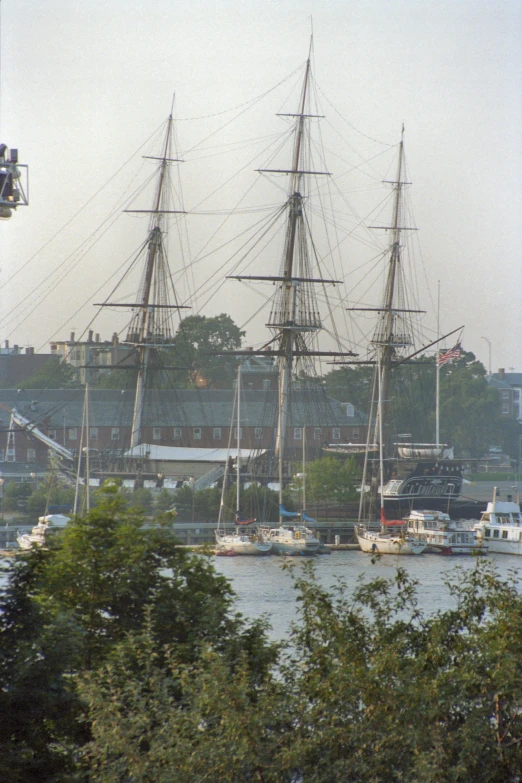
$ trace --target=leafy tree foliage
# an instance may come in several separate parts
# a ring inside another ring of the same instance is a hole
[[[472,352],[463,351],[460,358],[440,367],[440,406],[441,440],[454,447],[457,455],[482,456],[492,444],[501,445],[516,457],[517,442],[512,430],[517,429],[504,421],[500,414],[500,402],[497,391],[487,384],[485,369]],[[434,357],[421,356],[408,363],[400,366],[392,371],[384,439],[391,445],[399,433],[410,433],[415,442],[433,442],[435,438],[435,404],[436,370]],[[351,402],[361,411],[368,414],[370,409],[373,367],[361,366],[334,370],[325,377],[325,384],[329,393],[338,399]]]
[[[19,387],[25,389],[43,389],[76,388],[80,386],[79,382],[76,379],[76,374],[74,369],[66,363],[61,361],[58,357],[51,357],[42,368],[38,370],[25,380],[19,383]]]
[[[253,671],[263,671],[273,659],[273,651],[266,642],[261,622],[246,626],[232,611],[233,593],[224,579],[217,575],[204,557],[193,555],[178,547],[167,521],[162,529],[142,530],[143,518],[128,509],[116,485],[105,485],[99,505],[84,518],[77,518],[52,540],[48,550],[38,549],[19,556],[12,565],[9,582],[0,599],[0,712],[3,721],[0,736],[0,756],[5,779],[21,783],[73,780],[77,752],[90,734],[90,720],[76,691],[79,674],[99,668],[130,634],[141,634],[145,628],[153,627],[153,644],[163,657],[168,647],[180,662],[191,667],[206,649],[213,650],[231,664],[242,657]]]
[[[488,563],[459,575],[449,585],[454,607],[425,618],[416,605],[416,586],[400,568],[393,580],[378,578],[350,592],[342,582],[332,592],[319,587],[311,570],[297,581],[302,616],[277,677],[266,668],[256,678],[240,660],[235,667],[211,650],[189,668],[174,656],[161,658],[149,640],[151,629],[122,641],[110,663],[87,677],[83,690],[93,722],[93,738],[86,752],[93,783],[125,780],[158,782],[203,780],[326,783],[345,781],[352,783],[432,783],[447,782],[505,783],[518,780],[522,772],[522,655],[522,599],[514,579],[500,580]],[[182,690],[183,703],[175,695]]]
[[[306,464],[306,495],[309,503],[322,503],[333,506],[342,505],[357,498],[356,488],[360,482],[361,472],[353,458],[341,459],[331,456],[326,456]]]
[[[173,506],[177,512],[177,521],[208,520],[216,520],[219,511],[220,497],[220,490],[215,487],[199,490],[194,490],[191,484],[186,483],[174,492],[174,501]]]
[[[177,374],[178,381],[184,381],[185,385],[193,385],[200,382],[210,387],[230,387],[236,372],[237,358],[215,355],[215,351],[227,351],[240,348],[244,334],[228,314],[223,313],[213,317],[193,315],[182,320],[175,337],[175,349],[173,349],[173,363],[188,369]]]

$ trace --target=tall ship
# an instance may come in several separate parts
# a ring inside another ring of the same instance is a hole
[[[317,195],[318,181],[330,176],[321,157],[315,165],[311,129],[323,117],[313,108],[312,91],[311,45],[306,63],[297,110],[280,115],[291,127],[290,143],[292,147],[289,165],[274,164],[258,171],[269,177],[286,177],[288,184],[284,203],[277,206],[274,218],[282,223],[284,234],[279,270],[274,274],[235,274],[230,278],[248,285],[269,285],[273,291],[269,296],[268,339],[259,347],[233,352],[240,358],[256,355],[273,359],[277,368],[277,386],[273,444],[252,465],[252,477],[261,476],[263,481],[277,488],[279,507],[279,526],[265,525],[261,529],[264,537],[272,543],[272,552],[279,554],[312,554],[319,549],[320,542],[313,529],[313,520],[307,516],[305,507],[295,511],[285,508],[285,489],[294,480],[295,462],[301,457],[295,446],[295,435],[304,448],[307,436],[313,435],[312,428],[305,426],[314,420],[319,424],[323,411],[327,416],[328,400],[313,363],[318,357],[329,361],[356,355],[337,339],[335,350],[324,350],[319,345],[319,336],[324,327],[322,310],[328,310],[328,289],[343,282],[324,276],[323,264],[311,231],[315,219],[309,206],[312,195]],[[252,248],[255,256],[260,240],[257,236]],[[245,259],[246,269],[252,261]],[[291,429],[294,436],[291,442],[289,435]],[[264,521],[262,508],[259,521]]]

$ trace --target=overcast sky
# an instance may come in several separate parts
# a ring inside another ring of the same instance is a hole
[[[493,366],[522,370],[522,280],[520,250],[522,219],[521,103],[522,81],[522,6],[518,0],[238,0],[215,2],[196,0],[1,0],[0,141],[19,148],[20,161],[30,167],[30,205],[0,224],[0,339],[45,350],[49,340],[83,332],[94,312],[82,303],[101,300],[108,290],[94,296],[97,289],[135,249],[144,224],[131,223],[117,233],[118,247],[97,245],[75,266],[67,260],[101,225],[119,197],[108,188],[96,193],[162,125],[176,93],[177,134],[181,154],[234,114],[231,109],[251,102],[284,80],[305,61],[313,17],[315,78],[333,111],[356,128],[362,145],[366,136],[384,146],[396,143],[404,121],[409,175],[423,269],[431,293],[422,304],[426,309],[436,301],[437,280],[441,280],[441,325],[444,332],[465,323],[463,344],[488,366],[488,338]],[[197,204],[209,184],[227,177],[234,160],[207,155],[207,174],[181,168],[186,205]],[[240,129],[251,136],[274,132],[274,114],[281,110],[283,98],[274,91],[263,99],[262,110]],[[260,307],[242,291],[210,302],[208,313],[228,310],[241,324],[247,310]],[[199,253],[199,223],[189,224],[190,247]],[[212,267],[195,267],[193,283],[198,286]],[[108,316],[97,329],[107,339],[114,327]],[[231,124],[226,140],[239,141]],[[224,208],[230,207],[235,196],[228,191]],[[261,340],[254,324],[250,341]],[[353,254],[345,264],[358,264]]]

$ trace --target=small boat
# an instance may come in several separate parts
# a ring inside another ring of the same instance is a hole
[[[280,525],[278,528],[260,527],[260,532],[264,540],[270,542],[272,549],[272,553],[278,555],[314,555],[319,549],[321,543],[314,531],[303,524],[297,524],[289,526]]]
[[[30,533],[19,533],[17,537],[17,541],[21,549],[25,550],[29,550],[34,546],[44,546],[46,542],[46,537],[49,532],[63,528],[70,520],[70,518],[60,514],[53,514],[40,517],[37,525],[33,527]]]
[[[361,550],[366,553],[376,554],[407,555],[417,555],[421,554],[426,550],[427,544],[419,538],[408,533],[404,526],[399,527],[400,523],[396,523],[394,532],[378,531],[371,531],[364,525],[356,525],[355,530],[356,536]]]
[[[490,553],[498,553],[516,555],[522,555],[522,517],[519,503],[513,501],[509,494],[507,502],[498,499],[498,490],[495,486],[492,501],[488,502],[486,511],[482,515],[480,521],[474,525],[479,541],[488,547]]]
[[[406,524],[408,533],[427,543],[427,552],[448,555],[463,555],[484,554],[488,553],[488,544],[481,539],[476,530],[472,527],[470,522],[451,520],[448,514],[441,511],[427,510],[421,511],[413,510],[404,520]]]

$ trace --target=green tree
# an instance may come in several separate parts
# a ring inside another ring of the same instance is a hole
[[[177,521],[204,521],[217,519],[220,501],[220,491],[216,486],[198,491],[193,489],[192,485],[187,483],[175,491],[174,496],[174,507],[177,513]]]
[[[500,414],[500,401],[497,390],[487,385],[485,369],[471,352],[465,352],[456,362],[443,366],[441,374],[440,409],[441,431],[442,440],[455,446],[459,454],[464,453],[472,457],[482,456],[490,446],[496,444],[501,438],[504,430]]]
[[[308,503],[324,503],[331,506],[342,505],[356,498],[358,494],[356,490],[362,473],[353,458],[342,459],[332,456],[327,456],[308,463],[306,470],[306,491]],[[297,479],[296,486],[300,483]]]
[[[231,663],[244,656],[253,670],[268,666],[273,659],[272,647],[267,644],[262,623],[247,625],[232,612],[233,594],[225,579],[217,575],[205,557],[191,554],[178,546],[168,522],[154,530],[142,529],[143,518],[129,509],[114,483],[103,487],[99,505],[85,517],[74,518],[71,524],[50,542],[48,550],[37,549],[18,557],[10,567],[10,579],[0,599],[0,713],[2,717],[0,752],[4,777],[17,783],[63,780],[75,768],[78,749],[90,734],[90,724],[76,689],[81,673],[95,670],[111,657],[113,650],[131,634],[139,634],[152,623],[155,648],[163,655],[168,647],[182,664],[193,665],[205,649],[213,649]]]
[[[71,366],[66,363],[61,361],[58,357],[51,357],[42,367],[25,380],[18,384],[20,388],[27,389],[42,389],[77,388],[81,385],[76,378],[76,372]]]
[[[175,337],[175,347],[173,351],[173,364],[187,369],[173,374],[180,380],[185,377],[185,384],[194,385],[198,379],[205,382],[210,387],[230,387],[236,372],[237,358],[219,355],[215,352],[229,351],[240,348],[244,332],[240,330],[229,315],[223,313],[217,316],[209,317],[198,315],[189,316],[182,320]]]
[[[279,670],[262,667],[255,677],[240,657],[235,666],[209,649],[190,669],[174,656],[162,657],[150,639],[151,632],[130,636],[118,648],[116,658],[88,677],[83,688],[93,726],[93,738],[86,751],[93,783],[125,780],[162,782],[199,780],[328,783],[345,780],[351,783],[469,783],[504,783],[518,780],[522,772],[522,653],[522,598],[515,578],[500,580],[487,562],[468,572],[458,572],[448,586],[454,606],[425,618],[416,605],[417,584],[400,568],[393,579],[377,578],[351,591],[341,582],[331,591],[318,585],[311,567],[296,580],[301,616]]]
[[[277,492],[254,481],[246,488],[242,488],[240,494],[240,511],[245,517],[254,518],[260,523],[268,523],[277,522],[279,518],[279,497]],[[225,521],[234,521],[237,508],[237,484],[233,483],[226,492],[225,501]],[[290,493],[285,493],[285,504],[288,510],[294,510],[294,505]]]

